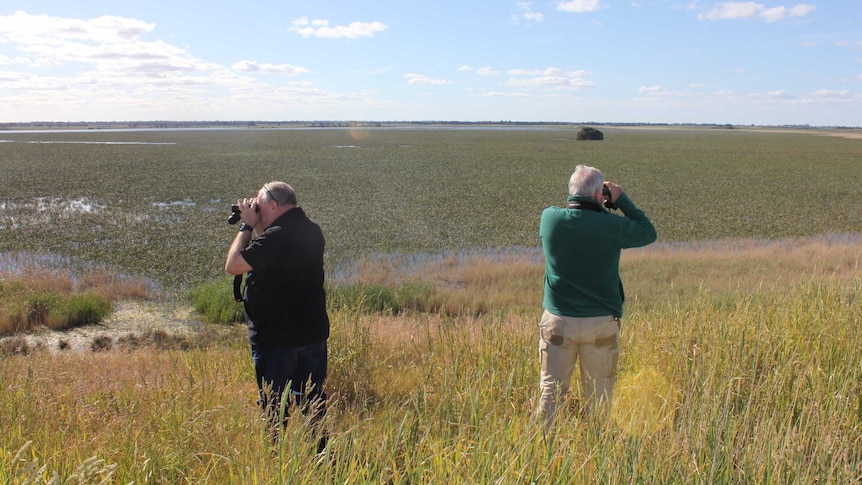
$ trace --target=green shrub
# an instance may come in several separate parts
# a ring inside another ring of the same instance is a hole
[[[49,324],[49,319],[57,308],[59,304],[60,299],[58,295],[52,292],[32,294],[26,298],[26,321],[29,328]]]
[[[85,325],[99,323],[113,312],[113,302],[109,297],[95,293],[81,293],[65,294],[50,291],[23,295],[7,295],[8,299],[0,310],[0,335],[29,331],[40,326],[45,326],[53,330],[60,330]]]
[[[399,314],[407,310],[426,311],[431,310],[429,302],[434,294],[434,287],[430,284],[414,282],[409,282],[393,287],[376,284],[330,285],[327,290],[327,297],[330,308],[354,308],[363,312],[372,313],[388,312],[394,314]]]
[[[352,308],[363,312],[374,313],[392,309],[395,304],[395,294],[391,288],[381,285],[374,285],[359,284],[355,285],[330,285],[327,289],[327,299],[329,308]]]
[[[339,285],[327,285],[327,301],[329,309],[346,308],[357,310],[363,313],[385,313],[399,314],[407,310],[430,311],[432,308],[429,302],[434,294],[434,287],[429,284],[410,282],[395,287],[373,284]],[[233,295],[232,279],[219,279],[202,284],[191,291],[192,307],[207,323],[227,324],[245,321],[244,310],[240,303],[235,302]]]
[[[71,294],[59,299],[57,306],[53,311],[59,318],[63,325],[61,328],[65,328],[99,323],[113,312],[113,304],[110,298],[104,295],[92,293],[82,293],[80,294]]]
[[[578,140],[603,140],[604,136],[601,131],[590,127],[584,127],[577,133],[576,138]]]
[[[46,326],[53,330],[60,330],[85,325],[98,323],[113,312],[113,304],[110,298],[103,295],[92,293],[85,293],[61,295],[51,292],[30,295],[27,299],[27,312],[26,319],[29,327]]]
[[[244,310],[242,304],[235,301],[233,294],[233,278],[222,278],[201,284],[191,291],[192,304],[195,311],[203,316],[204,320],[209,323],[226,324],[244,321]]]
[[[364,313],[385,313],[399,314],[407,310],[428,311],[433,309],[430,303],[435,289],[429,284],[410,282],[394,287],[375,284],[337,285],[328,284],[326,289],[328,308],[333,309],[349,308]],[[224,324],[243,322],[245,318],[243,306],[234,300],[233,295],[232,279],[220,279],[201,284],[191,291],[192,307],[207,323]]]
[[[399,313],[405,310],[413,310],[427,312],[432,312],[437,310],[441,306],[435,301],[436,291],[434,285],[420,282],[408,282],[398,286],[396,293],[399,305],[394,313]]]

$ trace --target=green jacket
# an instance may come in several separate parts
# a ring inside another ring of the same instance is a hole
[[[625,297],[619,271],[621,249],[645,246],[655,241],[657,237],[656,230],[647,216],[623,193],[615,203],[625,217],[612,214],[588,197],[569,197],[566,202],[581,204],[581,208],[548,207],[542,213],[539,230],[546,264],[545,271],[543,307],[552,314],[573,317],[587,317],[609,315],[621,317]]]

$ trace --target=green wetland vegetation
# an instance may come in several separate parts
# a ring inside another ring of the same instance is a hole
[[[222,260],[236,228],[227,224],[230,203],[276,178],[293,184],[305,209],[326,233],[332,327],[328,450],[316,456],[299,415],[292,419],[282,443],[271,448],[255,405],[254,375],[241,324],[201,324],[191,336],[141,332],[141,338],[125,336],[86,351],[42,347],[25,352],[16,333],[0,347],[0,483],[850,483],[862,481],[862,279],[859,265],[862,252],[862,141],[816,132],[601,127],[605,141],[574,141],[580,126],[512,129],[399,128],[112,131],[0,133],[0,313],[49,328],[68,307],[104,310],[104,301],[150,300],[169,309],[194,305],[208,322],[236,319]],[[660,234],[657,245],[623,254],[627,298],[619,381],[611,414],[585,418],[574,391],[566,412],[547,436],[531,416],[538,378],[536,327],[541,309],[542,264],[537,231],[541,208],[564,202],[567,178],[577,163],[593,164],[622,186],[652,218]]]
[[[791,133],[754,133],[735,130],[606,130],[604,142],[575,142],[576,127],[571,130],[373,129],[163,131],[0,134],[0,162],[3,175],[0,191],[0,246],[2,250],[54,254],[82,262],[115,267],[174,286],[193,285],[221,275],[222,260],[234,229],[226,224],[230,204],[239,197],[253,196],[265,180],[284,179],[296,187],[302,207],[323,226],[328,237],[328,261],[334,271],[346,269],[360,256],[535,247],[538,243],[538,215],[546,205],[563,204],[568,176],[578,162],[599,166],[610,180],[618,181],[655,220],[662,242],[714,240],[732,238],[779,238],[859,231],[862,182],[859,176],[860,140]]]

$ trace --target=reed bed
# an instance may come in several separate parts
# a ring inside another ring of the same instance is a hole
[[[815,240],[787,246],[786,253],[750,250],[740,263],[733,246],[677,249],[671,262],[662,246],[625,254],[626,279],[631,297],[624,323],[620,380],[611,413],[586,418],[581,412],[579,392],[573,392],[560,419],[547,435],[532,417],[538,377],[536,330],[540,291],[524,291],[526,281],[535,282],[542,269],[528,258],[466,259],[461,264],[404,268],[404,273],[422,273],[441,288],[479,294],[496,287],[499,295],[482,304],[490,310],[453,315],[436,312],[370,313],[357,305],[332,308],[330,406],[325,424],[333,436],[325,453],[316,456],[301,415],[292,417],[282,443],[272,448],[254,402],[256,393],[250,359],[240,326],[214,347],[179,350],[134,350],[121,352],[38,354],[7,357],[0,371],[1,429],[10,431],[0,447],[0,480],[11,483],[43,483],[55,476],[78,483],[378,483],[753,483],[844,483],[862,480],[862,350],[859,272],[839,270],[860,257],[859,244],[850,244],[808,261],[801,255],[823,243]],[[688,273],[711,260],[714,268],[697,279]],[[735,266],[755,264],[760,272],[734,272]],[[495,269],[481,278],[480,267]],[[520,275],[500,279],[497,273]]]

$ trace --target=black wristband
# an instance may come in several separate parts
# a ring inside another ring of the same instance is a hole
[[[245,223],[241,223],[239,227],[239,230],[240,232],[245,231],[251,232],[253,231],[253,227]]]

